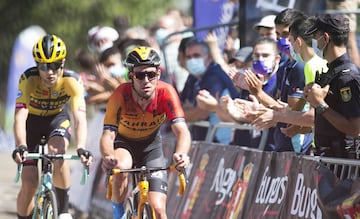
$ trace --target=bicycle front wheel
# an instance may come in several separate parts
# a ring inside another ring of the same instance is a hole
[[[142,207],[140,214],[140,219],[155,219],[155,216],[153,211],[152,208],[149,203],[145,203]]]
[[[54,191],[52,190],[50,190],[46,192],[46,195],[44,199],[43,208],[43,214],[44,212],[43,218],[46,219],[58,219],[58,206],[56,196]]]
[[[129,199],[128,197],[125,205],[125,209],[126,219],[131,219],[134,217],[132,216],[137,216],[135,211],[137,210],[134,209],[133,198],[134,197],[129,197]]]

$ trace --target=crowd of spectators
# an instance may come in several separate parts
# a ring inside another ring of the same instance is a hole
[[[256,22],[252,31],[258,32],[258,38],[253,45],[235,46],[237,42],[229,34],[225,52],[220,49],[215,31],[210,30],[204,39],[199,39],[193,31],[184,32],[192,27],[192,22],[178,10],[171,8],[151,27],[130,26],[125,16],[114,18],[114,27],[96,26],[88,31],[88,48],[77,51],[76,58],[78,65],[78,70],[82,75],[87,93],[87,101],[93,113],[103,114],[108,97],[117,86],[128,81],[126,65],[122,62],[128,51],[137,46],[151,46],[163,55],[161,66],[162,73],[161,79],[172,84],[179,93],[185,112],[186,120],[191,128],[193,140],[206,140],[208,129],[220,122],[248,123],[255,127],[251,130],[235,130],[227,128],[218,129],[212,141],[226,145],[230,144],[257,148],[263,131],[269,130],[265,150],[274,151],[293,151],[305,154],[313,153],[314,144],[315,106],[306,101],[303,96],[305,85],[314,81],[316,75],[328,70],[326,57],[320,57],[318,52],[321,48],[324,53],[326,47],[318,48],[317,41],[313,36],[305,34],[307,28],[317,22],[317,17],[307,15],[295,9],[286,9],[277,14],[266,15]],[[196,126],[198,121],[206,121],[209,127]],[[359,61],[349,48],[350,56],[355,64]],[[353,23],[350,23],[350,36],[353,30]],[[352,47],[353,42],[347,44]],[[97,123],[102,120],[96,119]],[[96,142],[95,138],[90,141]]]

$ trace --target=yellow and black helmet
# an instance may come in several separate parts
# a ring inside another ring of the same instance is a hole
[[[125,60],[125,64],[131,73],[134,67],[139,66],[153,66],[158,67],[160,64],[160,57],[158,53],[152,48],[148,47],[137,47],[130,51]]]
[[[50,63],[57,62],[64,59],[66,56],[66,48],[65,44],[60,38],[55,35],[45,35],[37,41],[33,48],[33,56],[35,61],[39,63]]]

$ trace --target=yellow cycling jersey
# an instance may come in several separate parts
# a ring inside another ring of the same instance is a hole
[[[57,84],[53,87],[49,88],[43,85],[37,68],[33,67],[25,71],[21,76],[19,81],[18,92],[16,102],[16,108],[27,108],[30,114],[33,114],[41,116],[49,116],[57,114],[63,110],[65,105],[69,102],[72,111],[80,110],[82,111],[86,111],[86,106],[84,96],[84,88],[80,77],[75,72],[64,69],[62,76],[60,76]]]

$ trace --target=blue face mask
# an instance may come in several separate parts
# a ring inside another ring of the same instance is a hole
[[[259,74],[266,75],[271,74],[273,70],[273,67],[271,66],[267,66],[264,61],[256,60],[258,61],[253,61],[253,68],[255,72]]]
[[[303,62],[303,60],[300,54],[295,52],[293,47],[291,45],[290,48],[290,54],[292,58],[296,61],[301,62]]]
[[[288,54],[290,49],[290,43],[287,38],[279,38],[277,42],[278,50],[279,48],[280,52]]]
[[[163,28],[158,28],[160,29],[156,30],[155,35],[155,37],[157,41],[160,46],[164,43],[165,39],[169,34],[168,30],[167,30]]]
[[[204,74],[206,70],[206,66],[205,66],[203,58],[194,58],[187,60],[186,64],[187,68],[192,75],[197,76],[202,75]]]

